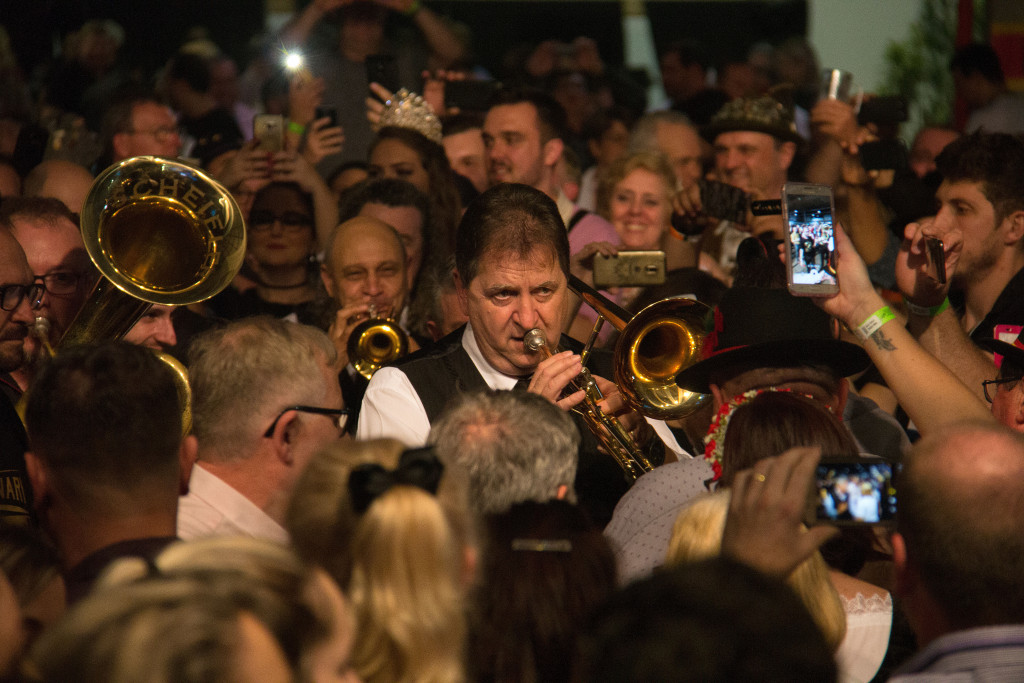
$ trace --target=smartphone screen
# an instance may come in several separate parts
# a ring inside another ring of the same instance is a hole
[[[284,123],[283,116],[270,114],[257,114],[254,118],[254,138],[259,141],[259,149],[269,152],[280,152],[284,146]]]
[[[876,524],[894,521],[897,509],[897,494],[893,484],[893,463],[876,458],[863,458],[855,460],[822,460],[816,470],[817,520],[837,524]]]
[[[786,253],[789,292],[798,296],[828,296],[839,292],[835,263],[835,245],[833,219],[834,211],[831,187],[824,185],[788,183],[783,187],[783,212],[787,222],[786,239],[787,244]]]

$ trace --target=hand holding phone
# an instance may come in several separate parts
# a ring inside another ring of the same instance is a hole
[[[897,492],[893,485],[893,467],[891,463],[878,458],[865,457],[856,459],[843,458],[837,459],[823,458],[816,468],[816,521],[840,525],[868,525],[893,522],[895,518],[897,506]]]
[[[797,296],[831,296],[840,292],[835,261],[834,204],[830,186],[799,183],[787,183],[783,188],[783,212],[786,222],[786,245],[785,250],[789,293]]]
[[[253,128],[254,139],[258,140],[258,149],[271,153],[276,153],[282,151],[284,147],[284,121],[283,116],[270,114],[257,114],[254,118]]]

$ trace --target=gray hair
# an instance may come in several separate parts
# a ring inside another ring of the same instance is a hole
[[[627,153],[632,154],[639,152],[660,152],[657,142],[657,128],[659,123],[674,125],[680,125],[695,129],[694,123],[684,114],[673,110],[665,110],[647,113],[637,121],[631,133]]]
[[[322,366],[334,364],[337,352],[327,335],[317,328],[266,317],[258,317],[241,320],[203,334],[196,338],[189,351],[189,371],[193,394],[193,423],[202,458],[223,461],[242,459],[254,450],[254,444],[279,411],[292,404],[317,404],[326,398]]]
[[[464,394],[433,424],[428,440],[442,460],[464,466],[469,474],[470,503],[479,514],[506,512],[513,504],[529,501],[544,502],[554,499],[560,486],[568,486],[568,500],[574,503],[575,493],[572,486],[577,466],[580,435],[569,415],[539,395],[524,392],[488,391]]]

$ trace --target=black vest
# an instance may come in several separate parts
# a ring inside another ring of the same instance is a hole
[[[453,400],[465,392],[488,390],[488,386],[462,345],[463,326],[431,346],[400,360],[394,365],[406,374],[421,400],[429,420],[432,424]],[[595,438],[579,415],[574,412],[570,413],[582,436],[575,485],[579,503],[591,516],[594,522],[603,528],[610,519],[615,505],[628,488],[624,473],[612,456],[599,452]],[[593,372],[603,377],[612,377],[612,354],[602,350],[594,350],[588,364]],[[563,335],[561,339],[561,347],[578,353],[583,347],[580,343]]]

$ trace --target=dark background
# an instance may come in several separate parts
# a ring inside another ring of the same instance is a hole
[[[244,64],[248,40],[263,29],[263,2],[255,0],[4,0],[0,2],[0,22],[8,28],[19,62],[26,72],[47,61],[62,37],[90,18],[113,18],[126,29],[124,53],[127,63],[155,70],[181,43],[190,27],[205,26],[216,44]],[[485,0],[428,0],[431,9],[473,27],[473,48],[478,61],[492,71],[497,71],[502,57],[510,48],[551,38],[568,41],[583,34],[597,40],[603,59],[612,64],[622,63],[622,29],[619,3],[594,1],[548,2]],[[762,41],[776,44],[790,36],[805,35],[807,27],[807,0],[717,2],[648,2],[647,7],[657,47],[682,38],[702,41],[713,61],[744,57],[751,44]]]

